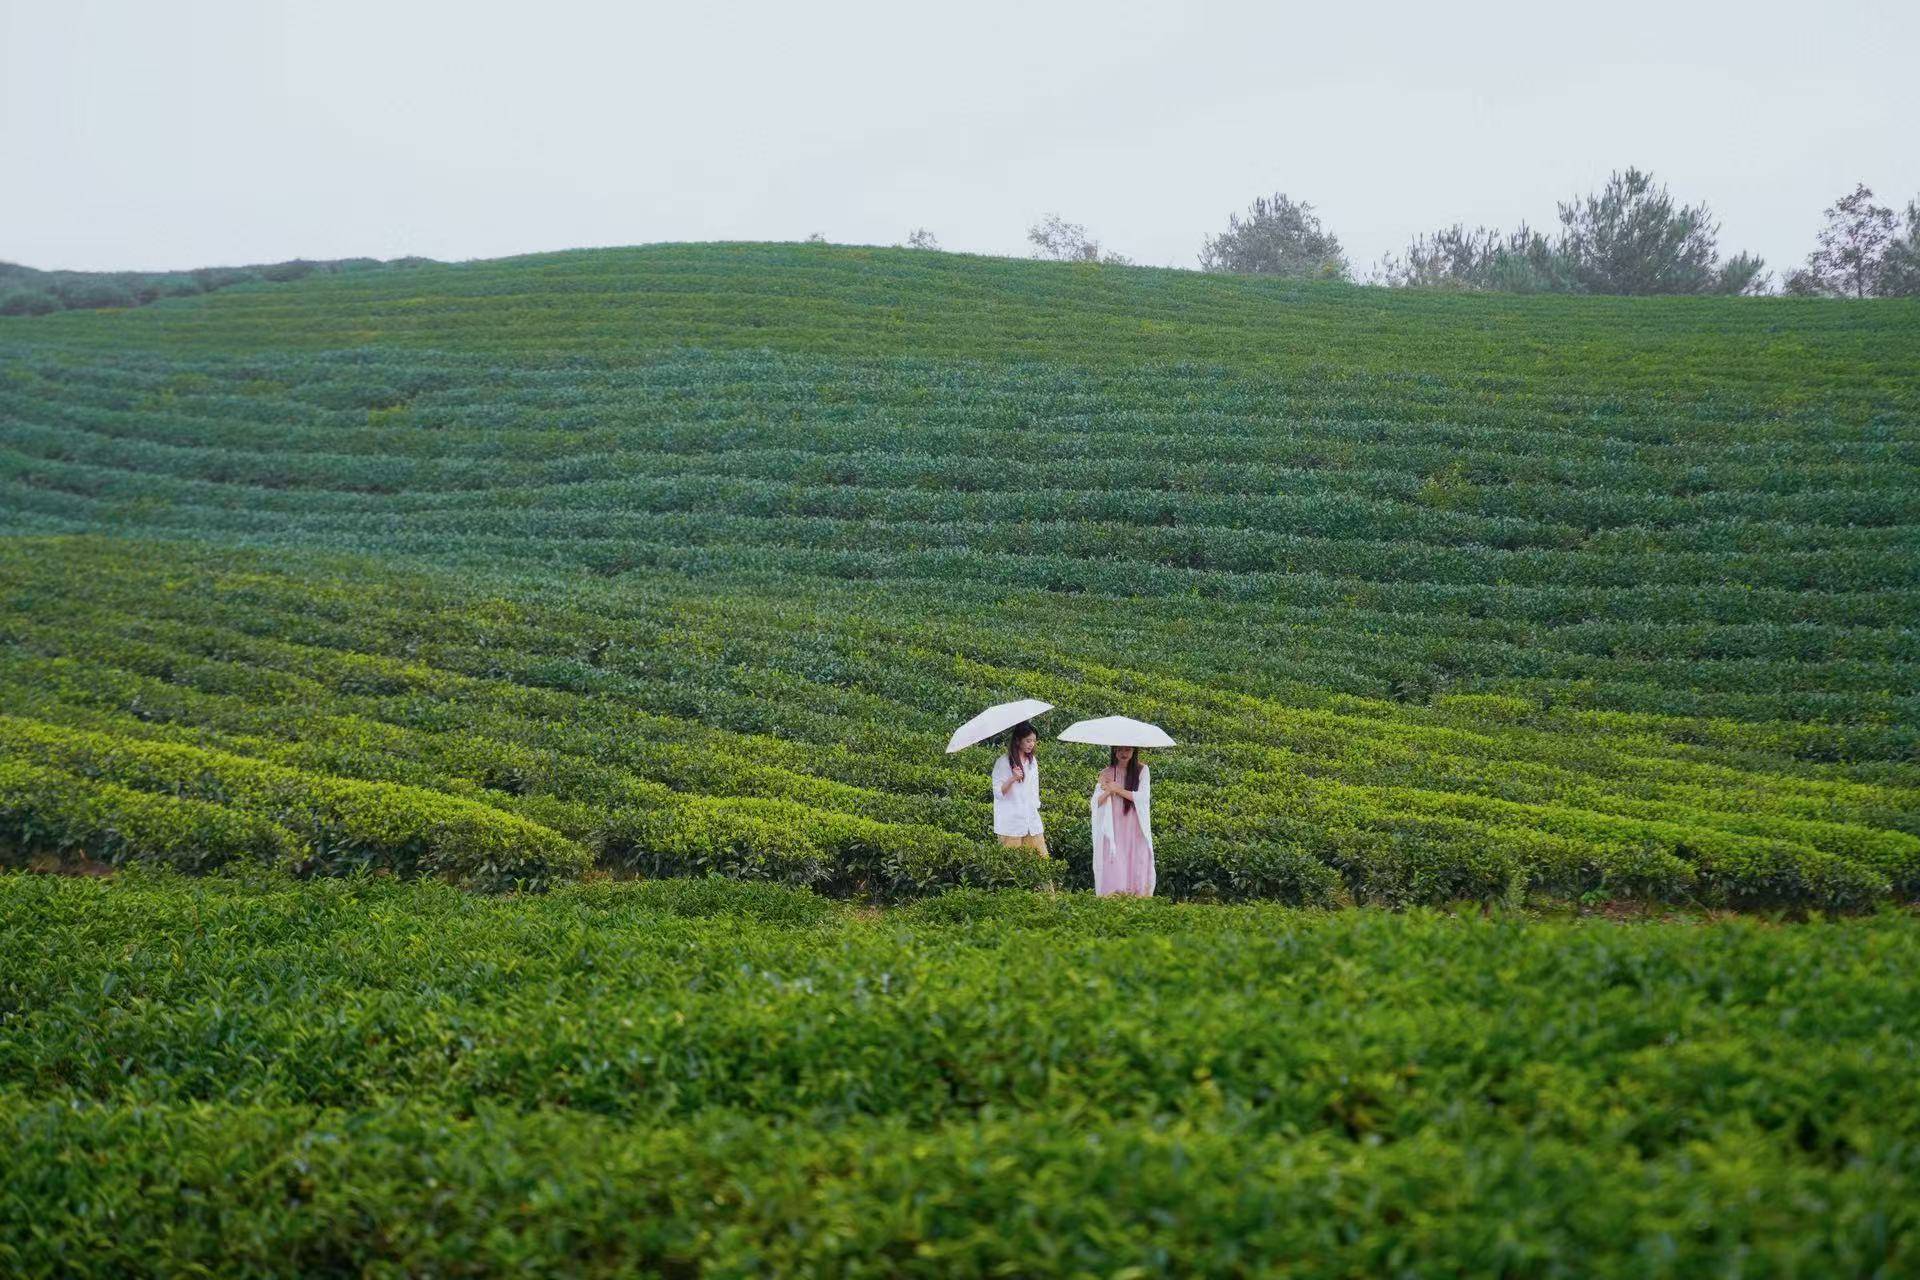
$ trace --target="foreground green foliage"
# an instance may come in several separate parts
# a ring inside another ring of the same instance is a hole
[[[1749,921],[1615,925],[961,893],[874,915],[802,892],[713,881],[584,884],[529,898],[484,898],[426,884],[0,877],[0,1123],[12,1158],[0,1164],[0,1269],[12,1274],[313,1273],[658,1272],[894,1274],[1050,1273],[1238,1274],[1289,1258],[1297,1274],[1700,1275],[1737,1256],[1752,1274],[1899,1276],[1920,1265],[1920,1115],[1909,1074],[1920,1045],[1920,926],[1904,915],[1782,928]]]

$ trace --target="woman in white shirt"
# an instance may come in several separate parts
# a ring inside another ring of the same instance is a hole
[[[1022,721],[1009,732],[1006,752],[997,758],[992,772],[995,833],[1003,846],[1034,848],[1042,858],[1049,857],[1039,810],[1039,776],[1035,754],[1038,736],[1031,723]]]

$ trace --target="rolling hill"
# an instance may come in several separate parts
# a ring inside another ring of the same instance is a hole
[[[1578,895],[1851,909],[1920,892],[1920,305],[1759,299],[1597,299],[1447,294],[814,245],[712,245],[587,251],[250,284],[133,309],[0,318],[0,810],[14,858],[392,867],[488,886],[555,883],[596,865],[653,875],[705,871],[880,896],[1039,882],[1032,863],[988,845],[983,756],[940,757],[946,727],[998,697],[1032,693],[1060,704],[1056,721],[1123,710],[1162,723],[1187,745],[1156,762],[1163,887],[1181,897],[1392,903]],[[1046,797],[1064,884],[1086,882],[1085,748],[1049,747]]]

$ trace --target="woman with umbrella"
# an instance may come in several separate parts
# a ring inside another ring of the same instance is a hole
[[[1036,754],[1038,734],[1031,723],[1022,721],[1008,732],[1006,751],[997,757],[992,773],[995,834],[1003,846],[1033,848],[1043,859],[1049,856],[1040,815],[1039,776]]]
[[[1032,848],[1043,858],[1049,856],[1039,812],[1039,777],[1036,757],[1037,733],[1030,720],[1051,710],[1053,705],[1036,699],[1022,699],[989,707],[953,732],[946,749],[951,754],[1006,732],[1006,749],[996,759],[992,772],[994,832],[1002,845]]]
[[[1061,734],[1063,740],[1109,745],[1109,762],[1096,781],[1090,804],[1093,842],[1093,873],[1096,895],[1126,894],[1151,897],[1156,885],[1151,822],[1151,774],[1141,755],[1142,745],[1173,746],[1173,740],[1159,727],[1119,715],[1077,723]]]
[[[1121,745],[1111,747],[1108,767],[1098,776],[1093,796],[1094,857],[1093,862],[1096,895],[1125,894],[1152,896],[1156,881],[1150,822],[1151,775],[1137,747]]]

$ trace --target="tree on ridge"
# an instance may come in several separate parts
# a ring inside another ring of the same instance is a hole
[[[1323,227],[1311,204],[1295,201],[1278,191],[1270,197],[1258,197],[1250,205],[1246,219],[1230,213],[1227,231],[1205,239],[1200,256],[1202,271],[1322,279],[1351,279],[1348,261],[1337,236]]]

